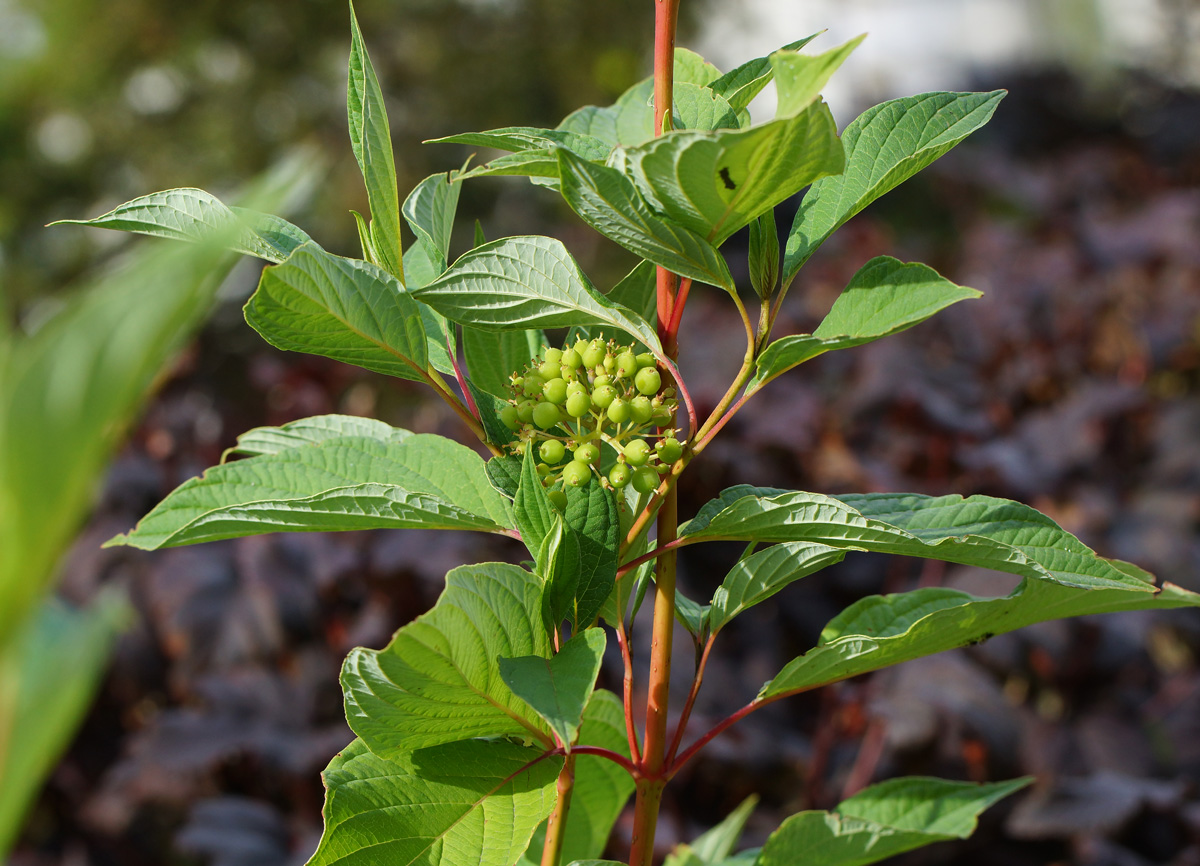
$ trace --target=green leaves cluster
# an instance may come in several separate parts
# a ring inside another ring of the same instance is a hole
[[[438,140],[508,153],[473,169],[430,176],[400,202],[382,89],[354,21],[348,80],[349,137],[367,190],[368,215],[356,214],[363,257],[337,256],[279,217],[226,206],[201,190],[174,190],[140,198],[86,224],[227,247],[268,261],[245,318],[268,342],[429,385],[454,408],[493,457],[488,462],[462,444],[364,419],[328,415],[248,432],[230,452],[239,456],[180,486],[117,543],[150,549],[270,532],[416,528],[478,531],[520,539],[529,560],[456,567],[434,609],[398,630],[386,648],[352,650],[341,672],[347,718],[356,738],[326,770],[325,831],[312,865],[376,863],[508,866],[542,861],[542,844],[561,844],[563,862],[597,863],[635,779],[663,780],[679,767],[673,752],[661,767],[638,763],[632,708],[596,686],[609,644],[605,627],[624,628],[629,600],[645,593],[656,556],[684,545],[732,539],[748,546],[706,605],[677,595],[675,614],[704,650],[735,616],[857,551],[922,557],[1017,574],[1022,584],[1001,599],[936,588],[862,599],[831,620],[815,646],[762,685],[754,705],[1050,618],[1120,610],[1200,606],[1200,597],[1093,552],[1047,517],[1024,505],[994,498],[884,494],[834,496],[734,486],[703,508],[658,551],[645,530],[675,479],[740,403],[805,360],[898,333],[979,292],[953,283],[926,266],[880,256],[862,265],[815,332],[769,339],[784,293],[805,261],[845,221],[987,123],[1003,94],[935,93],[894,100],[866,112],[841,132],[819,94],[862,37],[820,54],[802,54],[805,39],[725,73],[683,48],[676,52],[672,130],[654,135],[651,80],[639,82],[609,107],[583,107],[552,129],[509,127]],[[866,864],[935,841],[968,835],[981,809],[1025,784],[974,785],[904,778],[870,788],[829,812],[804,812],[787,819],[760,850],[734,852],[752,803],[670,858],[670,866]],[[675,389],[695,414],[673,356],[679,309],[658,309],[657,269],[730,293],[750,338],[742,372],[710,420],[691,417],[689,436],[662,442],[664,457],[646,484],[616,482],[625,463],[647,464],[644,434],[662,436],[674,427]],[[491,175],[524,176],[557,192],[583,221],[642,260],[609,292],[598,291],[561,241],[541,236],[475,237],[472,249],[452,257],[453,228],[462,182]],[[663,388],[658,410],[637,420],[580,407],[567,429],[556,409],[583,368],[595,398],[610,373],[628,378],[636,365],[641,400]],[[762,306],[756,334],[720,246],[748,226],[750,283]],[[551,497],[543,483],[568,446],[585,470]],[[746,106],[773,79],[779,94],[777,117],[753,126]],[[774,208],[808,188],[781,250]],[[565,353],[599,352],[585,364],[546,351],[546,329],[569,329]],[[602,348],[632,341],[649,350],[615,372]],[[534,405],[548,453],[541,473],[533,447]],[[548,376],[534,380],[530,359],[541,356]],[[525,399],[508,405],[514,381]]]

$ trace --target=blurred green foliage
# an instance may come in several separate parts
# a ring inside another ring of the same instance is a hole
[[[94,215],[147,190],[196,185],[220,195],[276,160],[283,149],[301,142],[314,143],[334,164],[328,183],[299,222],[329,249],[350,253],[358,244],[348,209],[364,209],[364,197],[346,138],[345,95],[348,8],[341,0],[200,0],[188,4],[138,0],[0,0],[0,220],[0,286],[6,287],[8,321],[83,270],[101,249],[121,241],[94,233],[48,232],[41,227],[53,219]],[[360,0],[357,9],[388,98],[402,192],[430,173],[458,166],[468,152],[456,147],[422,147],[419,140],[470,129],[517,124],[551,125],[583,102],[607,103],[648,70],[653,5],[647,0],[611,0],[602,4],[531,0]],[[479,199],[473,212],[487,220],[493,202]],[[474,194],[493,197],[504,187],[494,183]]]

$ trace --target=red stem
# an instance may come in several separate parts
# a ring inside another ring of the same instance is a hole
[[[684,309],[692,283],[691,278],[681,278],[678,289],[671,308],[670,321],[667,330],[668,338],[673,341],[679,330]]]
[[[641,779],[641,771],[629,760],[619,753],[602,747],[582,745],[576,745],[571,748],[571,754],[576,755],[580,754],[597,756],[611,761],[619,765],[637,779]],[[556,749],[552,754],[564,754],[563,749]]]
[[[667,757],[666,762],[669,767],[673,763],[685,733],[687,725],[702,683],[707,662],[716,636],[710,634],[703,648],[691,689],[677,724],[676,730]]]
[[[461,368],[449,334],[446,339],[448,353],[456,379],[463,394],[465,402],[470,412],[477,420],[481,419],[480,413],[468,386],[463,372]]]
[[[641,761],[641,755],[636,728],[633,716],[633,668],[630,648],[624,625],[624,613],[623,611],[617,625],[617,636],[622,655],[624,667],[623,694],[624,712],[626,724],[626,730],[630,751],[636,763],[640,765]]]
[[[702,748],[709,742],[737,722],[755,710],[773,701],[775,697],[764,701],[753,701],[727,717],[703,735],[673,761],[667,772],[668,779],[673,776]]]
[[[688,543],[688,539],[684,538],[662,545],[647,553],[640,556],[618,569],[617,574],[617,580],[619,580],[631,571],[646,562],[655,559],[665,553],[674,550]]]

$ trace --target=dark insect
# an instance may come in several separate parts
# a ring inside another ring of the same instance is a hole
[[[726,189],[732,190],[736,189],[736,185],[731,178],[728,167],[722,167],[719,171],[719,176],[725,185]]]

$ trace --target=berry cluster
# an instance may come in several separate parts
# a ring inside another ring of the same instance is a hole
[[[584,486],[596,472],[607,486],[618,489],[630,484],[641,494],[655,489],[671,464],[681,457],[684,449],[671,430],[677,407],[674,388],[664,387],[652,353],[636,354],[633,347],[596,338],[561,349],[549,348],[511,378],[512,398],[499,414],[504,425],[519,433],[512,449],[518,453],[530,442],[540,461],[537,468],[554,502],[560,506],[566,504],[562,486]],[[618,457],[606,475],[598,472],[602,442],[611,445]]]

